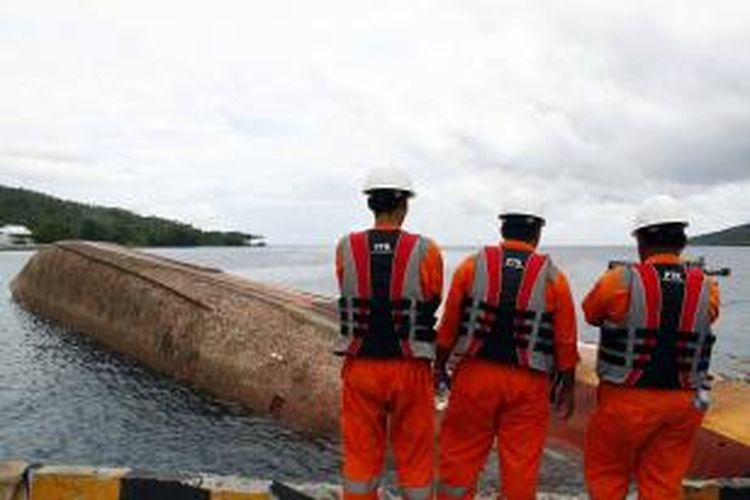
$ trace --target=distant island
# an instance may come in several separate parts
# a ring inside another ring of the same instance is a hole
[[[690,243],[694,245],[717,246],[750,246],[750,224],[745,224],[697,236],[690,239]]]
[[[35,243],[47,243],[67,239],[77,239],[113,242],[130,246],[239,246],[263,244],[263,236],[238,232],[203,231],[187,224],[153,216],[141,216],[124,209],[90,205],[60,199],[41,193],[19,188],[13,188],[0,185],[0,224],[23,226],[29,230]]]

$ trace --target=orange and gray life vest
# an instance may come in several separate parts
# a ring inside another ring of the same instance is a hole
[[[427,250],[428,241],[421,236],[398,230],[371,230],[350,234],[341,241],[340,250],[343,261],[343,272],[339,302],[341,336],[334,352],[344,355],[381,358],[411,357],[433,359],[434,353],[435,329],[435,313],[439,304],[439,298],[426,297],[421,285],[420,267]]]
[[[711,330],[711,320],[709,312],[709,281],[701,268],[682,264],[633,264],[622,268],[623,283],[629,288],[629,311],[621,324],[607,322],[602,325],[596,370],[601,380],[625,386],[666,389],[699,389],[706,383],[712,348],[716,339]]]
[[[550,373],[555,370],[555,350],[552,313],[546,309],[546,288],[558,272],[548,256],[528,251],[513,250],[496,246],[488,246],[476,254],[475,273],[471,295],[464,300],[458,342],[454,352],[459,359],[465,357],[476,357]]]

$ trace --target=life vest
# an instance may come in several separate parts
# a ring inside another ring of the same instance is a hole
[[[343,272],[339,302],[340,324],[340,338],[334,352],[343,355],[383,358],[409,357],[434,359],[435,315],[440,299],[426,298],[421,286],[420,267],[427,249],[427,240],[421,236],[401,231],[371,230],[350,234],[341,241],[340,250],[343,261]]]
[[[630,387],[669,389],[696,389],[706,386],[711,353],[715,338],[711,330],[711,320],[709,312],[709,281],[700,267],[677,264],[635,264],[622,267],[623,279],[629,288],[630,306],[622,323],[605,322],[602,326],[597,361],[597,372],[601,380]]]
[[[553,316],[546,306],[546,285],[553,280],[557,271],[548,256],[533,252],[505,249],[498,246],[489,246],[478,252],[475,258],[475,272],[471,295],[464,300],[462,307],[462,320],[457,344],[454,353],[457,358],[476,357],[550,373],[555,370],[555,349],[553,329]]]

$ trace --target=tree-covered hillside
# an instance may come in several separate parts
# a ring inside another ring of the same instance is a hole
[[[35,241],[39,243],[47,243],[65,239],[81,239],[97,241],[109,241],[132,246],[199,246],[204,245],[223,246],[239,246],[248,244],[251,239],[260,239],[260,236],[233,232],[203,231],[187,224],[156,217],[144,217],[122,209],[89,205],[63,200],[44,194],[24,189],[0,186],[0,224],[18,224],[26,226],[32,231]]]
[[[745,225],[735,226],[720,231],[704,234],[690,239],[690,243],[694,245],[734,246],[750,246],[750,224],[743,224]]]

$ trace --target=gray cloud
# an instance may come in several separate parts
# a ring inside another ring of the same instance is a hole
[[[368,166],[395,162],[410,167],[421,189],[410,216],[413,225],[448,243],[474,242],[494,233],[494,214],[503,197],[514,188],[538,193],[546,199],[551,215],[549,242],[627,242],[629,212],[644,195],[665,191],[681,196],[693,207],[698,229],[745,221],[750,205],[744,193],[750,185],[750,52],[750,8],[742,0],[713,3],[635,1],[617,4],[597,1],[499,2],[438,0],[424,4],[347,0],[252,2],[218,0],[210,5],[172,1],[60,5],[49,0],[7,1],[0,4],[0,67],[0,182],[45,190],[59,195],[179,218],[208,227],[231,227],[268,234],[274,241],[329,242],[350,226],[369,222],[358,188]]]

